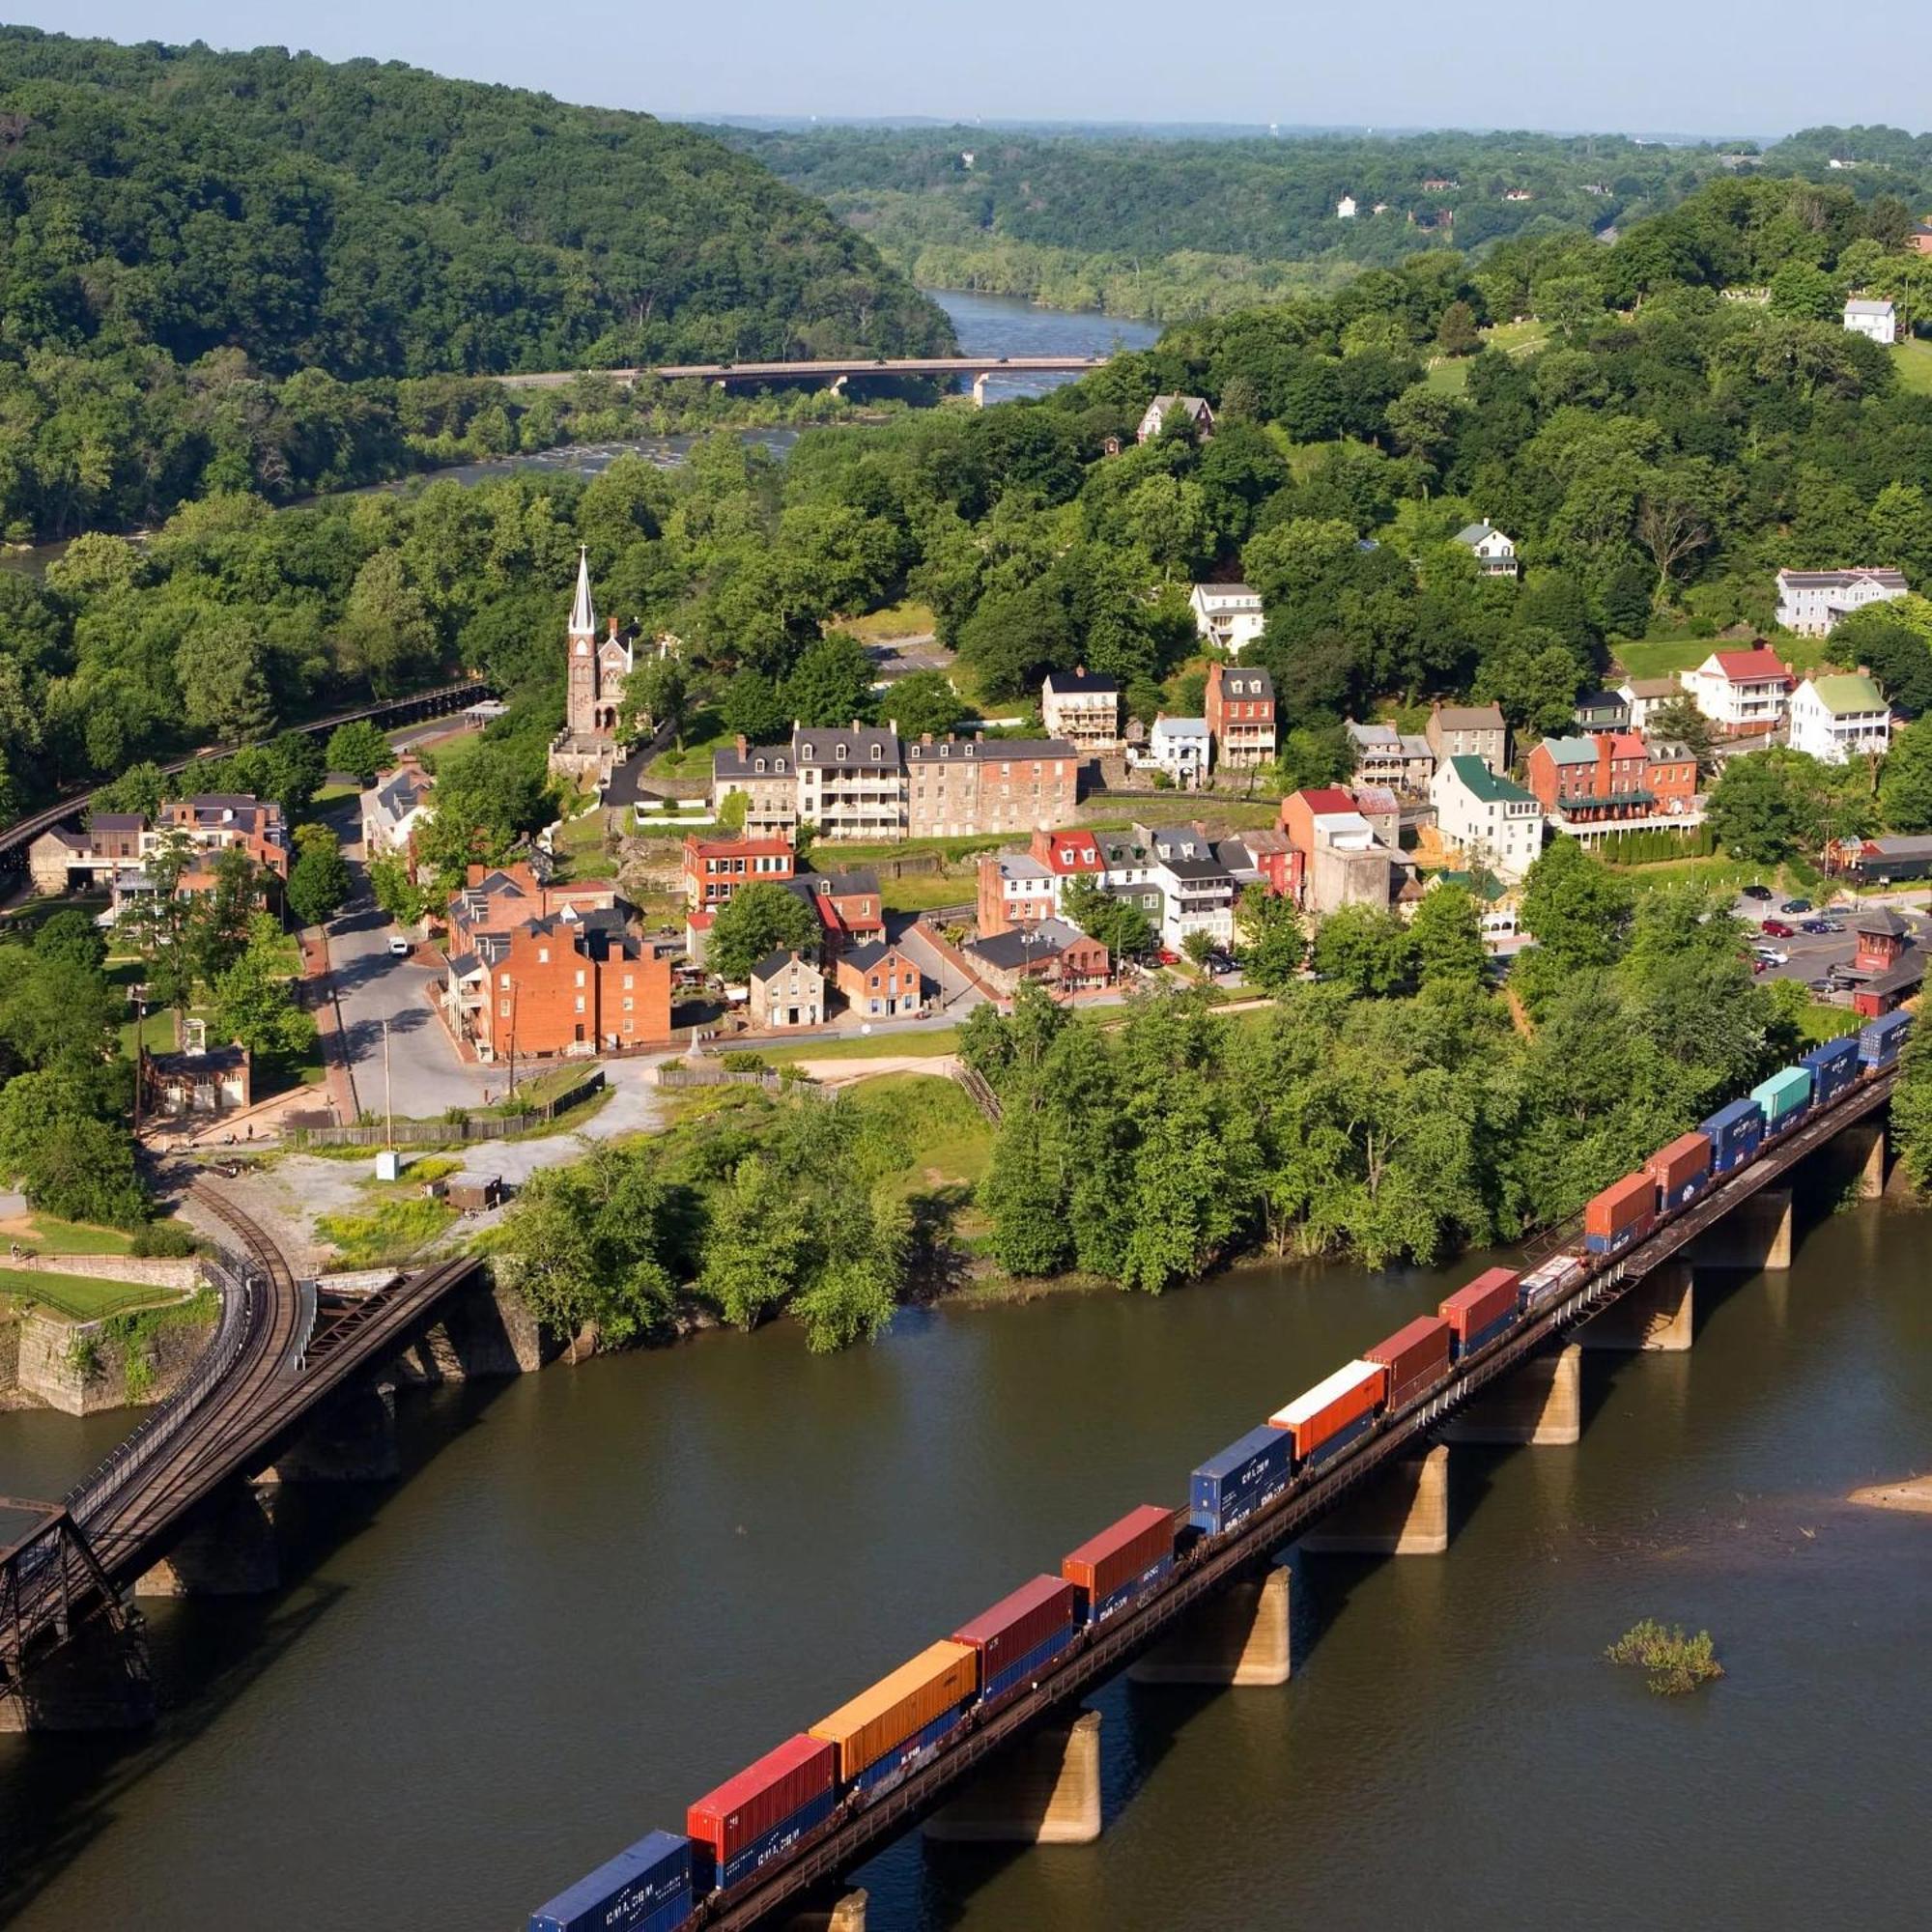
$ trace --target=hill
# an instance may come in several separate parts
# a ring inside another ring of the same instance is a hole
[[[746,157],[701,134],[639,114],[577,107],[517,89],[453,81],[397,64],[331,63],[271,47],[235,54],[149,43],[131,48],[11,27],[0,31],[0,296],[10,345],[105,350],[152,343],[183,362],[233,347],[274,374],[314,367],[344,380],[663,359],[924,352],[950,340],[945,319],[882,264],[868,243]]]

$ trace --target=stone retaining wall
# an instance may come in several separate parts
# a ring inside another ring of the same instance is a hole
[[[66,1414],[86,1415],[130,1404],[122,1350],[104,1336],[105,1321],[76,1323],[37,1308],[26,1311],[18,1329],[17,1382],[19,1389]],[[146,1338],[146,1351],[152,1369],[139,1402],[160,1403],[181,1384],[208,1341],[214,1320],[205,1322],[179,1322],[162,1325]],[[83,1343],[94,1341],[94,1362],[88,1364]]]
[[[6,1267],[31,1272],[43,1272],[131,1283],[159,1289],[193,1290],[203,1279],[200,1263],[194,1258],[141,1258],[112,1255],[39,1255],[7,1259]]]

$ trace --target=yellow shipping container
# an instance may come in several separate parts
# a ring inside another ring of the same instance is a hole
[[[978,1653],[972,1646],[948,1640],[936,1643],[810,1728],[810,1736],[835,1745],[838,1753],[840,1781],[847,1781],[978,1690]]]

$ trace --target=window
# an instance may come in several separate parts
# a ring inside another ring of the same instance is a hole
[[[500,1003],[499,1010],[500,1016],[507,1019],[511,1013],[511,1001],[505,1000]]]
[[[634,999],[627,997],[622,1000],[622,1011],[629,1012],[634,1009]]]
[[[584,970],[579,969],[575,974],[575,985],[581,988],[586,984]]]
[[[550,960],[550,952],[548,947],[539,947],[538,952],[538,960],[540,964],[548,964]]]
[[[575,1011],[579,1013],[584,1012],[586,1009],[586,1004],[583,996],[580,995],[575,998],[574,1007]]]
[[[839,741],[835,750],[835,757],[837,761],[842,762],[846,760],[848,753],[848,749],[845,743]]]
[[[870,757],[872,762],[876,763],[880,762],[882,755],[882,749],[877,743],[870,748]]]

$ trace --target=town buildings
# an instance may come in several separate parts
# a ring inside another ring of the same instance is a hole
[[[1619,691],[1599,690],[1584,693],[1577,701],[1573,714],[1577,726],[1585,733],[1619,732],[1627,729],[1631,722],[1628,701]]]
[[[1647,741],[1646,784],[1653,797],[1653,813],[1679,819],[1693,813],[1698,786],[1698,770],[1695,754],[1688,746],[1676,741],[1655,739]]]
[[[1244,582],[1194,583],[1189,600],[1200,637],[1236,658],[1264,633],[1264,619],[1260,593]]]
[[[1235,881],[1199,827],[1151,828],[1135,825],[1135,841],[1145,854],[1146,878],[1160,891],[1162,900],[1158,929],[1164,945],[1179,951],[1195,932],[1204,933],[1214,946],[1225,949],[1234,943]]]
[[[1055,919],[970,942],[962,951],[976,976],[998,995],[1009,999],[1026,980],[1037,981],[1056,993],[1074,994],[1103,989],[1110,980],[1110,960],[1106,946],[1063,921]]]
[[[770,1031],[824,1025],[826,1010],[826,983],[817,966],[795,952],[776,951],[755,963],[750,975],[748,1013],[753,1027]]]
[[[1211,757],[1211,736],[1206,718],[1174,717],[1158,715],[1151,732],[1145,761],[1166,774],[1182,789],[1197,787],[1209,769]]]
[[[1282,830],[1301,859],[1300,904],[1320,917],[1351,905],[1365,905],[1383,912],[1390,906],[1397,854],[1378,834],[1348,789],[1333,786],[1302,788],[1282,801]]]
[[[552,743],[549,759],[551,769],[584,784],[599,785],[608,780],[619,754],[619,720],[625,683],[635,666],[632,639],[619,636],[615,618],[611,618],[607,637],[599,639],[585,550],[581,548],[576,589],[566,630],[566,722],[563,729]]]
[[[892,724],[877,728],[855,722],[837,727],[796,727],[793,736],[793,762],[798,779],[797,810],[800,818],[817,828],[819,837],[829,841],[889,841],[906,837],[907,804],[899,736]]]
[[[1684,690],[1676,677],[1627,678],[1616,690],[1626,705],[1631,727],[1640,731],[1648,728],[1655,714],[1664,706],[1684,696]]]
[[[1043,862],[1030,853],[989,852],[980,855],[977,869],[976,923],[980,936],[988,936],[1055,916],[1060,910],[1059,880]]]
[[[1433,703],[1424,735],[1438,767],[1450,757],[1475,755],[1496,773],[1506,772],[1509,764],[1509,730],[1499,705],[1444,705],[1439,702]]]
[[[1276,752],[1275,696],[1269,672],[1259,667],[1238,667],[1211,664],[1207,674],[1204,719],[1209,730],[1214,760],[1220,767],[1250,767],[1273,762]]]
[[[1845,302],[1843,312],[1843,326],[1849,331],[1858,333],[1882,346],[1892,346],[1897,338],[1895,306],[1889,299],[1854,298]]]
[[[1197,440],[1205,441],[1211,437],[1214,420],[1213,413],[1206,399],[1196,396],[1162,393],[1155,396],[1149,405],[1137,428],[1136,437],[1138,442],[1144,444],[1158,438],[1178,418],[1190,424]]]
[[[1514,541],[1486,520],[1464,526],[1455,534],[1454,541],[1472,553],[1480,575],[1488,577],[1516,577],[1520,573]]]
[[[1592,843],[1634,821],[1649,819],[1656,808],[1648,748],[1640,733],[1606,730],[1598,733],[1542,739],[1525,759],[1526,784],[1556,830]]]
[[[743,830],[748,836],[794,836],[799,820],[797,773],[791,745],[753,747],[741,733],[732,748],[714,752],[711,803],[714,817],[724,810],[725,799],[735,792],[745,797]]]
[[[1392,725],[1375,723],[1365,724],[1348,721],[1345,727],[1353,748],[1355,760],[1354,777],[1359,782],[1384,786],[1408,797],[1425,795],[1435,765],[1435,755],[1426,735],[1399,733]]]
[[[812,908],[820,923],[820,946],[828,959],[849,948],[884,938],[886,929],[878,876],[866,867],[834,873],[809,872],[784,882],[785,888]]]
[[[1696,668],[1680,673],[1680,682],[1703,715],[1726,734],[1733,736],[1773,732],[1783,724],[1792,682],[1790,671],[1775,651],[1761,645],[1746,651],[1715,651]]]
[[[682,875],[687,905],[694,911],[714,911],[730,900],[739,888],[756,882],[782,884],[795,876],[795,854],[790,838],[781,836],[745,837],[724,839],[703,839],[688,835],[683,845]]]
[[[244,794],[202,794],[166,802],[152,822],[139,814],[94,812],[82,830],[58,827],[35,838],[28,847],[29,873],[37,893],[55,894],[111,887],[122,874],[137,874],[175,840],[183,841],[191,857],[191,870],[181,879],[179,890],[191,891],[210,878],[206,863],[226,849],[242,849],[261,871],[285,881],[290,864],[288,838],[278,804]]]
[[[1493,771],[1478,754],[1468,753],[1449,755],[1439,766],[1432,781],[1431,794],[1444,844],[1457,853],[1466,869],[1491,869],[1506,882],[1521,879],[1542,850],[1544,829],[1542,809],[1534,795]]]
[[[850,1011],[865,1018],[905,1016],[919,1012],[923,1004],[922,975],[918,964],[900,948],[882,942],[874,942],[841,954],[834,965],[835,989],[843,996]]]
[[[1031,832],[1037,827],[1063,825],[1073,816],[1078,797],[1079,753],[1065,739],[1031,740],[923,735],[919,743],[906,746],[907,831],[911,837],[954,837]]]
[[[1919,993],[1927,970],[1924,955],[1916,948],[1909,923],[1889,906],[1862,910],[1850,923],[1857,942],[1850,971],[1862,981],[1853,989],[1853,1009],[1862,1018],[1876,1018]]]
[[[1792,748],[1830,763],[1841,764],[1856,756],[1883,756],[1889,746],[1890,708],[1874,680],[1862,670],[1848,673],[1815,673],[1802,682],[1789,701],[1789,742]]]
[[[1099,753],[1117,750],[1122,742],[1122,690],[1117,679],[1088,670],[1083,665],[1070,671],[1050,671],[1041,685],[1041,720],[1049,738],[1065,741],[1083,753]]]
[[[379,777],[374,784],[359,794],[359,810],[363,854],[366,861],[391,857],[411,857],[415,831],[434,814],[431,805],[432,781],[412,756],[403,758],[392,772]]]
[[[1845,569],[1808,571],[1782,569],[1776,575],[1777,601],[1776,621],[1781,628],[1805,636],[1828,636],[1844,615],[1868,604],[1906,596],[1909,587],[1902,571],[1889,567],[1861,566]]]

